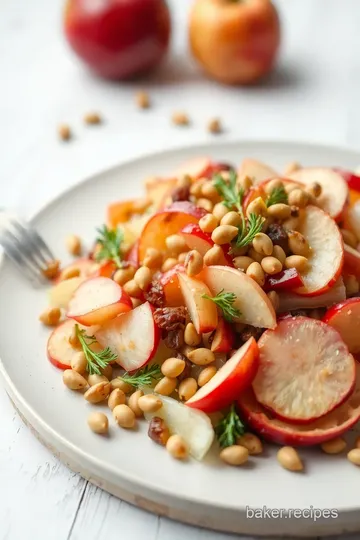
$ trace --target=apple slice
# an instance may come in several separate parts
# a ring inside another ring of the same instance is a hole
[[[57,307],[61,309],[67,309],[70,301],[74,293],[85,279],[84,277],[77,277],[69,279],[57,283],[49,290],[48,294],[49,302],[52,307]]]
[[[232,325],[231,325],[223,319],[219,319],[217,328],[215,331],[211,344],[211,351],[215,353],[226,353],[230,352],[233,348],[235,337],[234,331]]]
[[[72,320],[66,320],[55,328],[48,339],[47,348],[47,356],[51,363],[56,367],[64,370],[71,368],[71,363],[74,356],[81,349],[75,349],[70,345],[69,340],[76,322]],[[83,328],[87,334],[91,337],[98,327]],[[98,343],[93,343],[89,347],[94,350],[102,350]]]
[[[313,309],[323,307],[328,307],[346,299],[346,290],[342,278],[339,278],[335,285],[325,292],[316,296],[303,296],[290,292],[279,293],[279,304],[278,313],[282,313],[300,309]]]
[[[333,286],[340,276],[342,270],[344,258],[344,252],[342,236],[335,222],[323,210],[311,205],[305,208],[302,221],[299,230],[307,240],[311,249],[311,253],[309,259],[309,269],[301,275],[305,286],[295,290],[297,294],[308,296],[318,295],[323,293]]]
[[[323,321],[337,330],[352,354],[356,354],[360,353],[360,297],[348,299],[341,303],[333,306],[328,310],[323,319]]]
[[[206,233],[202,231],[198,224],[188,224],[181,230],[179,234],[183,237],[187,245],[190,250],[197,250],[203,257],[210,248],[214,246],[214,243],[211,237],[211,233]],[[231,246],[229,244],[221,246],[224,254],[221,261],[219,261],[219,264],[224,265],[228,265],[233,266],[232,257],[228,254]]]
[[[171,193],[177,184],[177,178],[153,178],[149,179],[146,183],[146,191],[147,197],[152,201],[152,207],[154,211],[160,210],[164,206],[164,202]]]
[[[61,270],[58,276],[55,281],[58,282],[63,281],[67,274],[72,270],[79,270],[80,273],[79,276],[85,278],[89,277],[99,270],[100,264],[95,262],[93,259],[87,258],[80,258],[66,266]]]
[[[253,336],[221,367],[211,380],[198,390],[195,395],[186,402],[187,406],[201,410],[206,413],[210,413],[218,411],[226,407],[236,400],[243,390],[250,386],[257,372],[259,361],[259,352],[257,344]]]
[[[341,217],[347,205],[348,193],[348,186],[342,175],[330,168],[302,168],[289,175],[289,178],[295,181],[303,184],[308,187],[315,183],[321,184],[322,192],[320,196],[317,200],[322,209],[330,215],[334,219],[339,220]]]
[[[177,234],[187,223],[198,223],[199,219],[207,213],[203,208],[198,207],[187,201],[180,201],[174,203],[170,206],[152,216],[146,224],[142,232],[139,242],[139,261],[142,262],[149,247],[155,248],[161,251],[166,251],[166,238],[173,234]]]
[[[184,273],[185,269],[184,265],[178,264],[166,272],[161,275],[160,280],[165,296],[165,302],[166,306],[171,307],[176,307],[180,306],[184,304],[183,296],[181,291],[178,277],[178,273]]]
[[[172,398],[159,395],[156,396],[162,401],[163,405],[160,409],[153,413],[145,413],[145,417],[148,421],[155,416],[163,419],[168,427],[171,434],[178,434],[184,439],[188,446],[190,455],[200,461],[204,458],[213,443],[214,437],[214,430],[208,416],[201,411],[190,408]],[[143,388],[144,393],[153,393],[153,389]]]
[[[236,269],[226,266],[216,266],[206,266],[198,277],[203,280],[209,288],[213,297],[222,291],[236,294],[236,299],[233,306],[239,310],[241,314],[235,321],[262,328],[274,328],[276,325],[276,315],[273,307],[268,297],[259,285],[250,277]]]
[[[253,388],[257,401],[272,411],[276,416],[289,422],[300,423],[308,423],[328,413],[346,400],[354,389],[356,372],[354,359],[337,331],[320,321],[303,317],[280,320],[275,330],[267,331],[263,334],[258,342],[260,354],[260,362],[258,372],[253,383]]]
[[[284,291],[292,290],[303,286],[303,281],[299,273],[295,268],[289,268],[291,269],[286,269],[277,274],[273,275],[266,275],[264,287],[264,291],[274,290],[279,291],[283,290]]]
[[[345,220],[344,227],[350,229],[355,235],[358,241],[360,240],[360,201],[356,201],[352,206],[347,209],[345,216]]]
[[[125,260],[130,264],[136,268],[140,267],[139,266],[138,252],[139,250],[139,240],[137,240],[133,245],[126,255]]]
[[[238,179],[241,180],[247,176],[253,180],[254,185],[258,184],[269,178],[279,177],[279,174],[273,169],[267,165],[257,160],[250,158],[245,158],[242,162],[238,170]]]
[[[172,173],[176,178],[180,178],[184,176],[184,175],[188,175],[194,180],[207,176],[208,172],[212,169],[213,165],[211,159],[207,157],[198,157],[190,160],[184,163],[179,167]]]
[[[88,279],[80,285],[70,300],[68,308],[67,316],[86,326],[101,324],[119,315],[132,309],[132,303],[130,298],[116,282],[108,278],[102,277]]]
[[[358,278],[360,278],[360,252],[359,252],[348,245],[344,243],[344,271],[354,275]]]
[[[190,315],[190,317],[195,327],[198,334],[201,334],[214,331],[216,329],[218,322],[218,318],[217,309],[215,303],[203,296],[211,294],[209,288],[201,281],[197,279],[191,278],[184,273],[178,273],[178,277],[183,298]]]
[[[111,351],[119,357],[115,361],[124,369],[129,372],[139,369],[148,363],[153,358],[157,351],[160,340],[160,331],[155,324],[153,316],[153,311],[149,302],[147,302],[130,311],[106,323],[99,329],[95,333],[96,339],[103,348],[110,347]]]

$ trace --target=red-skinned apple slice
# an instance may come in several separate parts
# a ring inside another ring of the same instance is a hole
[[[125,258],[126,262],[127,262],[136,268],[140,267],[139,266],[139,257],[138,259],[139,253],[139,240],[137,240],[133,245],[127,254]]]
[[[344,228],[347,228],[353,232],[358,240],[360,239],[360,201],[358,200],[350,207],[347,210],[344,217]]]
[[[180,178],[184,176],[184,175],[188,175],[194,180],[207,176],[208,172],[213,168],[213,164],[210,158],[206,157],[198,157],[190,160],[184,163],[179,167],[172,173],[174,177]]]
[[[323,322],[305,317],[294,318],[281,320],[275,330],[267,331],[262,335],[258,342],[260,354],[259,368],[253,383],[253,388],[257,401],[278,417],[288,422],[299,423],[309,423],[325,415],[345,401],[354,389],[356,373],[355,361],[338,332]]]
[[[85,278],[92,276],[95,272],[99,271],[100,264],[93,260],[88,258],[80,258],[66,266],[61,270],[58,276],[55,281],[59,282],[64,280],[64,275],[66,279],[66,274],[72,270],[79,270],[80,273],[79,276]]]
[[[311,296],[321,294],[325,292],[335,284],[341,274],[344,258],[344,250],[342,236],[334,220],[320,208],[311,205],[305,208],[302,221],[299,227],[299,231],[306,239],[311,249],[308,270],[301,274],[305,286],[295,290],[296,293],[307,296]]]
[[[309,446],[318,445],[341,436],[354,426],[360,419],[360,367],[356,366],[356,385],[353,394],[341,405],[326,415],[311,423],[305,425],[291,424],[274,418],[272,414],[258,403],[252,389],[248,389],[242,393],[238,400],[238,406],[241,416],[251,429],[265,439],[269,441],[280,445],[301,446]]]
[[[333,306],[329,309],[323,318],[323,321],[337,330],[352,354],[356,354],[360,353],[360,297],[348,299],[341,303]]]
[[[173,234],[177,234],[187,223],[198,223],[199,219],[207,213],[203,208],[198,207],[187,201],[180,201],[172,204],[172,205],[157,213],[148,221],[143,230],[139,242],[139,261],[142,262],[149,247],[155,248],[161,251],[166,251],[166,238]]]
[[[216,329],[218,322],[218,318],[217,309],[215,303],[202,296],[211,294],[209,288],[201,281],[197,279],[191,278],[184,273],[178,273],[178,277],[184,301],[189,313],[191,319],[198,333],[201,334],[211,332]]]
[[[334,219],[339,220],[342,216],[347,204],[348,196],[348,186],[342,175],[330,168],[302,168],[289,175],[289,178],[293,180],[301,183],[308,187],[315,183],[321,184],[322,192],[317,200],[321,208],[326,212]]]
[[[346,244],[344,244],[344,269],[347,273],[355,275],[358,278],[360,278],[360,252],[359,252]]]
[[[67,316],[86,326],[98,325],[112,319],[121,313],[124,313],[132,309],[132,303],[130,298],[117,283],[108,278],[102,277],[98,277],[89,279],[82,283],[75,292],[69,303]]]
[[[70,369],[72,360],[79,351],[70,345],[69,340],[76,322],[72,320],[66,320],[54,329],[48,340],[47,347],[47,356],[51,363],[56,367],[63,370]],[[94,343],[89,346],[94,350],[100,350],[101,348],[98,343]],[[84,329],[87,334],[91,336],[96,328],[89,328]]]
[[[235,336],[233,328],[230,324],[223,319],[219,319],[217,328],[215,331],[211,344],[211,350],[215,353],[228,353],[233,347],[235,339]]]
[[[207,413],[218,411],[231,404],[244,390],[250,386],[256,374],[258,367],[258,360],[259,354],[258,347],[254,338],[250,338],[218,371],[211,380],[198,390],[195,395],[186,402],[187,406],[201,410]]]
[[[259,285],[251,278],[242,272],[233,268],[226,266],[209,266],[204,268],[198,277],[203,280],[209,288],[213,297],[222,291],[236,294],[236,299],[233,305],[241,314],[235,321],[262,328],[274,328],[276,325],[276,315],[273,307],[268,297]]]
[[[278,274],[274,275],[266,275],[264,290],[269,291],[269,290],[284,291],[293,290],[302,286],[303,286],[303,281],[298,271],[294,268],[284,270]]]
[[[181,230],[179,234],[183,237],[187,245],[190,250],[197,250],[203,257],[210,248],[214,246],[214,242],[211,238],[211,234],[203,232],[200,227],[196,224],[188,224]],[[228,244],[222,246],[223,252],[224,253],[223,260],[218,262],[221,265],[228,265],[233,266],[232,261],[232,257],[228,253],[231,246]]]
[[[238,177],[240,180],[248,176],[253,180],[254,185],[258,184],[269,178],[279,177],[279,174],[273,169],[267,165],[257,160],[250,158],[245,158],[241,164],[238,170]]]
[[[282,313],[300,309],[313,309],[323,307],[328,307],[346,299],[346,290],[342,278],[339,278],[335,285],[328,290],[326,292],[316,296],[303,296],[290,292],[279,293],[279,304],[278,313]]]
[[[52,307],[57,307],[61,309],[67,309],[70,301],[73,295],[79,286],[83,283],[86,278],[80,277],[72,278],[58,282],[50,289],[48,294],[49,302]]]
[[[116,362],[124,369],[129,372],[139,369],[148,363],[155,356],[160,340],[160,331],[155,324],[153,316],[153,312],[150,304],[147,302],[130,311],[104,324],[95,334],[96,339],[102,347],[110,347],[111,351],[118,356]]]
[[[171,307],[175,307],[183,305],[183,296],[181,291],[178,277],[178,273],[185,273],[185,268],[182,264],[178,264],[160,276],[160,280],[165,296],[165,305]]]

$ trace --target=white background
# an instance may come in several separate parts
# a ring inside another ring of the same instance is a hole
[[[360,147],[360,0],[277,0],[284,27],[282,55],[277,72],[262,87],[242,89],[223,87],[205,79],[191,62],[186,52],[186,21],[190,0],[170,0],[174,24],[173,50],[166,64],[148,80],[136,83],[110,84],[95,79],[82,69],[67,49],[61,34],[61,0],[0,0],[0,206],[15,206],[28,215],[54,195],[82,178],[136,154],[183,144],[213,140],[205,128],[208,119],[219,115],[226,128],[223,138],[236,139],[250,138],[311,141]],[[37,442],[15,413],[4,392],[0,389],[1,430],[0,439],[0,540],[79,540],[109,540],[126,538],[140,540],[179,540],[185,537],[191,540],[225,540],[228,536],[185,526],[142,512],[88,484],[61,464]],[[142,112],[135,109],[133,97],[135,90],[143,87],[150,91],[154,106],[150,111]],[[194,122],[190,129],[174,128],[170,122],[171,112],[184,109]],[[69,145],[57,141],[56,126],[67,121],[75,131],[75,138]],[[97,109],[105,119],[104,126],[89,128],[82,124],[83,114]]]

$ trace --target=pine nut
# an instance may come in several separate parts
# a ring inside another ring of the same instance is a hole
[[[269,216],[273,217],[276,219],[285,220],[290,217],[291,213],[291,209],[290,206],[282,203],[278,203],[273,205],[268,208],[268,212]]]
[[[39,319],[44,325],[49,326],[55,326],[59,323],[61,315],[61,312],[59,308],[50,308],[46,310],[39,316]]]
[[[289,247],[293,254],[303,256],[308,257],[310,250],[309,244],[305,238],[302,234],[296,231],[289,231],[288,234]]]
[[[139,108],[144,109],[146,109],[150,107],[150,97],[147,91],[140,91],[136,93],[135,98],[136,104]]]
[[[344,284],[346,289],[346,293],[347,297],[349,297],[353,295],[358,293],[360,289],[358,280],[357,280],[356,276],[352,275],[348,275],[344,274],[343,276]]]
[[[199,226],[203,232],[212,233],[215,228],[219,225],[219,221],[214,214],[209,213],[202,217],[199,221]]]
[[[186,326],[184,334],[184,339],[186,344],[194,347],[200,344],[201,342],[201,337],[197,332],[193,323],[189,322]]]
[[[138,403],[139,400],[144,394],[142,390],[137,390],[129,397],[128,402],[128,406],[132,411],[136,417],[141,417],[143,416],[143,412]]]
[[[209,364],[215,361],[215,357],[214,353],[210,350],[206,348],[196,348],[196,349],[189,353],[188,356],[189,360],[196,365],[200,366],[204,366]]]
[[[87,366],[87,361],[85,355],[83,351],[79,351],[73,355],[73,357],[71,361],[71,369],[81,374],[84,374],[86,370]]]
[[[178,178],[177,183],[177,187],[180,188],[190,188],[190,187],[192,183],[191,178],[189,175],[185,174],[180,178]]]
[[[178,260],[178,263],[183,264],[184,264],[186,259],[187,255],[188,252],[182,252],[184,253],[180,253],[177,260]]]
[[[212,212],[212,213],[218,220],[219,222],[229,211],[229,210],[222,202],[218,202],[220,203],[215,204],[213,209]]]
[[[347,455],[348,460],[355,465],[360,466],[360,450],[359,448],[355,448],[355,449],[350,450]]]
[[[81,390],[87,387],[88,385],[87,380],[80,374],[76,371],[71,369],[68,369],[63,372],[63,381],[66,387],[72,390]]]
[[[203,368],[198,377],[198,381],[197,382],[199,387],[201,387],[208,383],[217,372],[217,368],[214,366],[208,366],[208,367]]]
[[[143,292],[135,280],[134,278],[123,285],[123,290],[128,294],[133,297],[137,298],[141,297]]]
[[[175,112],[174,112],[171,119],[172,119],[172,123],[178,126],[187,126],[191,123],[187,114],[181,111],[177,111]]]
[[[285,251],[284,251],[282,247],[278,245],[274,245],[273,252],[273,256],[277,258],[281,263],[283,265],[284,265],[286,257]]]
[[[170,396],[175,390],[178,382],[176,378],[172,378],[165,376],[157,383],[154,389],[154,392],[158,393],[158,394],[166,396]]]
[[[119,388],[121,390],[126,394],[130,393],[130,392],[134,391],[134,387],[128,383],[122,380],[118,377],[116,377],[110,381],[112,390]]]
[[[166,238],[166,241],[165,239],[167,249],[174,255],[178,255],[178,254],[187,250],[187,245],[184,238],[180,235],[176,234],[173,234]]]
[[[233,259],[233,263],[235,267],[236,268],[246,272],[247,268],[255,261],[250,257],[246,256],[238,256]]]
[[[202,193],[202,187],[207,180],[208,179],[201,178],[192,183],[192,184],[190,187],[190,194],[197,198],[200,198]]]
[[[178,262],[177,258],[171,257],[165,260],[161,268],[162,273],[163,272],[167,272],[168,271],[175,266]]]
[[[96,374],[90,374],[88,377],[88,382],[89,386],[93,386],[99,383],[104,382],[109,382],[107,378],[105,376]]]
[[[213,208],[213,202],[208,199],[204,198],[199,198],[198,200],[197,198],[196,205],[199,207],[204,209],[208,212],[212,212]]]
[[[282,222],[282,226],[284,229],[284,230],[288,232],[292,230],[296,230],[298,228],[300,219],[298,218],[300,217],[290,217],[290,218]]]
[[[110,381],[112,377],[113,371],[113,369],[111,365],[109,363],[106,367],[101,369],[101,374],[107,378]]]
[[[251,433],[244,433],[244,435],[240,436],[237,440],[237,444],[246,448],[248,449],[249,455],[258,455],[262,453],[263,449],[262,443],[260,439],[255,435]]]
[[[146,254],[143,263],[143,265],[148,267],[151,268],[156,268],[161,266],[163,257],[160,251],[154,248],[149,248],[146,250]]]
[[[100,382],[89,388],[84,395],[84,398],[89,402],[94,404],[102,402],[108,398],[111,391],[111,383],[103,381],[105,382]]]
[[[284,186],[282,181],[278,178],[275,178],[266,183],[264,187],[267,194],[269,194],[275,189],[283,188]]]
[[[61,281],[65,281],[76,277],[79,277],[81,273],[80,269],[73,266],[69,266],[69,267],[64,269],[61,274]]]
[[[261,263],[261,262],[264,257],[265,256],[255,251],[256,250],[252,247],[251,247],[248,252],[248,256],[252,258],[253,260],[253,261]]]
[[[272,254],[273,250],[273,243],[269,236],[263,233],[259,233],[257,234],[256,234],[252,243],[254,250],[262,255],[270,256]]]
[[[186,258],[185,263],[186,272],[188,276],[195,276],[202,270],[203,266],[203,258],[200,253],[196,250],[193,250],[189,251]]]
[[[113,280],[121,286],[122,286],[133,278],[135,274],[136,269],[132,266],[127,267],[129,268],[119,269],[114,273]]]
[[[212,232],[211,238],[215,244],[221,245],[230,243],[238,234],[238,228],[231,225],[220,225]]]
[[[186,401],[190,399],[190,398],[194,396],[198,388],[197,382],[194,378],[190,377],[185,379],[179,384],[178,393],[181,401]]]
[[[296,189],[301,189],[301,187],[298,183],[294,182],[288,182],[287,184],[286,182],[284,187],[285,191],[288,195],[293,191]]]
[[[220,198],[219,194],[216,188],[212,182],[210,181],[206,181],[202,186],[201,192],[202,196],[206,198],[211,200],[214,204],[214,202],[218,202]]]
[[[270,275],[278,274],[278,273],[282,271],[282,265],[280,261],[277,258],[273,257],[264,257],[261,262],[261,266],[264,271],[265,272]]]
[[[317,198],[321,195],[322,191],[322,187],[319,183],[315,182],[314,183],[310,185],[307,189],[308,193],[314,197]]]
[[[48,262],[45,269],[42,269],[42,272],[43,276],[50,280],[56,277],[58,274],[60,266],[60,261],[58,260],[53,260]]]
[[[252,262],[254,263],[250,264],[246,271],[246,274],[259,284],[262,288],[265,282],[265,275],[263,270],[261,266],[258,262]]]
[[[288,257],[287,257],[285,261],[285,267],[288,268],[293,268],[297,269],[300,273],[306,270],[308,266],[308,259],[305,257],[297,255],[293,255]]]
[[[141,266],[136,272],[134,276],[134,279],[139,288],[143,291],[146,291],[149,287],[152,280],[152,272],[148,267],[144,266]]]
[[[161,367],[161,371],[165,377],[167,377],[173,379],[179,376],[184,370],[185,366],[185,362],[183,359],[179,358],[171,357],[173,358],[169,358],[164,361]]]
[[[125,404],[126,399],[125,398],[125,393],[121,390],[119,388],[115,388],[110,394],[108,400],[108,406],[112,411],[117,405],[124,404]]]
[[[309,194],[305,191],[299,188],[294,189],[290,194],[289,192],[288,199],[289,205],[293,205],[299,208],[305,208],[309,203]]]
[[[141,410],[146,413],[152,413],[158,411],[163,405],[161,399],[154,395],[150,394],[142,396],[141,396],[138,401],[138,405]]]
[[[215,118],[215,119],[210,120],[207,127],[208,131],[213,134],[218,134],[222,132],[222,127],[221,122],[220,120]]]
[[[342,235],[344,243],[355,249],[357,248],[357,244],[358,244],[356,236],[354,233],[348,230],[344,229],[340,229],[340,231]]]
[[[288,470],[293,471],[303,471],[303,465],[298,453],[294,448],[289,446],[285,446],[278,451],[277,456],[278,461],[282,467]]]
[[[126,404],[121,404],[116,406],[113,410],[113,415],[114,419],[119,426],[126,429],[130,429],[134,427],[136,422],[136,418],[134,413]]]
[[[235,227],[239,227],[241,225],[242,221],[240,216],[239,213],[234,211],[230,211],[222,218],[220,224],[223,225],[230,225]]]
[[[186,459],[188,456],[188,448],[187,444],[181,436],[177,435],[171,435],[168,440],[166,444],[166,448],[170,455],[176,459]]]
[[[205,265],[208,266],[220,264],[223,260],[224,254],[223,250],[220,245],[215,244],[213,247],[208,250],[204,256],[203,260]]]
[[[238,466],[242,465],[248,461],[249,452],[247,448],[238,445],[234,445],[223,449],[220,453],[220,458],[226,463],[233,466]]]
[[[337,437],[333,439],[328,441],[321,444],[321,448],[325,453],[330,454],[337,454],[342,452],[346,447],[346,442],[343,438],[339,437]]]
[[[84,123],[88,125],[98,125],[102,123],[102,119],[99,113],[95,112],[91,112],[84,115]]]
[[[70,126],[66,125],[67,124],[63,124],[58,127],[58,134],[59,138],[63,141],[68,141],[72,138],[72,134]]]
[[[90,428],[94,433],[101,434],[106,434],[108,431],[109,425],[107,416],[105,414],[98,412],[92,412],[88,417],[87,422]]]
[[[257,197],[257,198],[250,202],[247,208],[246,212],[247,218],[248,216],[249,218],[250,214],[255,214],[256,216],[260,216],[267,217],[268,213],[268,209],[265,204],[264,200],[260,197]]]
[[[250,190],[250,189],[253,185],[253,183],[252,179],[248,176],[246,176],[238,178],[237,183],[237,185],[243,189],[245,193]]]
[[[74,256],[78,256],[81,254],[82,248],[81,241],[79,237],[75,235],[69,235],[66,239],[66,247],[69,253]]]

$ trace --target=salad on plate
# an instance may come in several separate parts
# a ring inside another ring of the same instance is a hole
[[[166,178],[151,177],[145,181],[145,198],[116,202],[108,206],[106,224],[98,228],[91,250],[84,257],[81,239],[74,234],[66,239],[68,250],[76,259],[63,269],[56,260],[51,266],[52,287],[49,292],[49,306],[39,317],[45,325],[54,327],[47,343],[47,354],[51,363],[63,371],[64,386],[81,394],[90,404],[107,403],[115,424],[127,430],[136,427],[137,422],[148,421],[148,436],[179,460],[191,456],[202,461],[216,439],[221,460],[231,465],[243,465],[251,457],[262,453],[264,441],[279,444],[278,461],[286,470],[301,471],[304,466],[297,447],[319,445],[328,455],[345,452],[350,462],[360,466],[360,438],[350,446],[343,437],[360,420],[360,370],[358,360],[360,349],[360,176],[342,169],[294,165],[282,175],[255,159],[245,159],[238,168],[202,157],[186,163]],[[109,429],[108,415],[93,409],[87,423],[94,433],[106,434]]]

